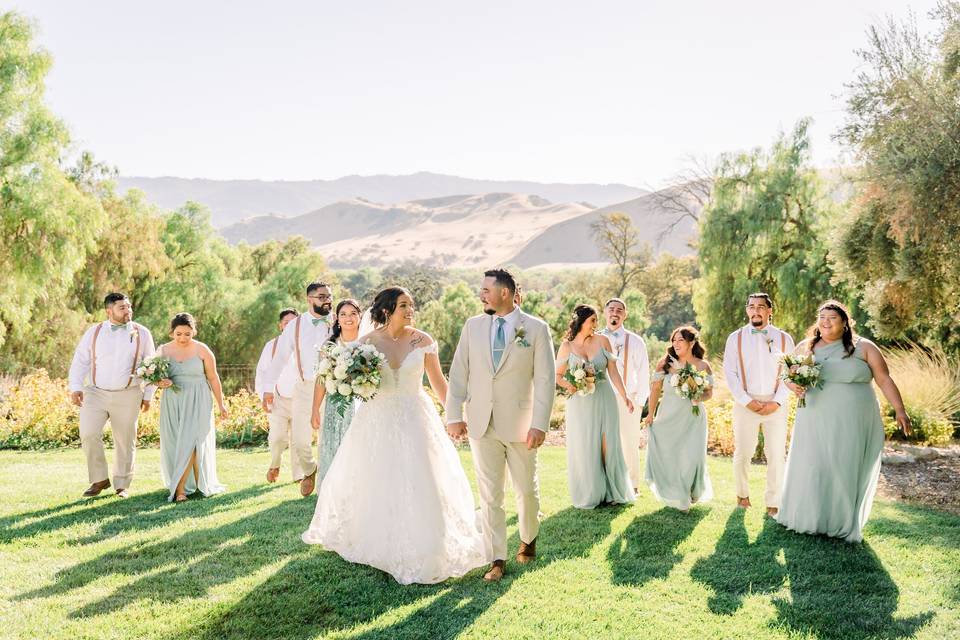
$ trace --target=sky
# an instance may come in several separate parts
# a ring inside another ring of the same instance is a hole
[[[47,103],[69,125],[77,149],[89,150],[125,175],[229,179],[302,180],[426,171],[487,179],[614,183],[656,188],[684,169],[690,160],[767,145],[803,117],[812,117],[813,162],[830,167],[849,158],[832,136],[844,121],[844,84],[853,78],[860,62],[854,51],[866,45],[866,28],[890,17],[906,20],[912,10],[923,32],[933,28],[927,16],[936,0],[680,1],[459,0],[250,2],[8,0],[5,5],[35,20],[39,42],[55,59],[47,84]]]

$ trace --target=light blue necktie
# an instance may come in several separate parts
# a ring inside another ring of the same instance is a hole
[[[498,367],[504,351],[506,343],[504,329],[505,319],[499,316],[496,320],[498,324],[493,345],[493,353],[492,351],[494,368]]]

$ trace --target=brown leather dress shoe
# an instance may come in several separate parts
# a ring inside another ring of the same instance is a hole
[[[313,473],[304,477],[300,484],[300,491],[302,496],[305,497],[310,496],[315,487],[317,471],[316,469]]]
[[[269,483],[275,483],[277,480],[280,472],[280,468],[269,468],[267,473],[266,478]]]
[[[526,564],[535,560],[536,556],[536,538],[529,543],[521,542],[516,557],[516,561],[521,564]]]
[[[119,498],[124,499],[128,498],[129,496],[128,490],[125,488],[118,488],[120,489],[116,489],[116,494]]]
[[[484,580],[491,582],[495,582],[500,580],[503,578],[505,571],[505,560],[495,560],[488,571],[484,576]]]
[[[110,487],[110,483],[109,479],[107,479],[102,481],[91,484],[87,490],[82,493],[83,497],[93,497],[97,496],[104,490]]]
[[[742,498],[738,496],[737,501],[737,506],[740,508],[748,508],[752,506],[749,497]]]
[[[767,511],[767,515],[771,517],[775,517],[778,513],[778,508],[776,507],[768,507],[766,511]]]

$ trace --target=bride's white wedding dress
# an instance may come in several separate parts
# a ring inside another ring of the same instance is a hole
[[[436,343],[410,351],[397,370],[384,363],[380,390],[374,399],[360,405],[320,488],[314,519],[302,539],[309,544],[320,544],[349,561],[369,565],[391,574],[400,584],[435,583],[463,574],[488,562],[477,523],[473,495],[457,453],[432,402],[423,389],[424,357],[427,352],[436,353]]]

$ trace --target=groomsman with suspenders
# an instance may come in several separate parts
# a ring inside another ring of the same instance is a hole
[[[649,395],[650,383],[649,358],[645,343],[640,336],[627,330],[623,325],[628,313],[626,303],[618,298],[611,298],[604,306],[606,326],[602,333],[608,337],[618,357],[617,365],[627,393],[637,410],[631,414],[618,393],[617,398],[619,411],[621,442],[633,490],[637,491],[641,479],[639,454],[642,429],[642,408]]]
[[[128,297],[121,293],[109,293],[104,300],[106,320],[91,327],[85,332],[74,354],[69,373],[69,385],[72,403],[80,407],[79,428],[82,447],[86,458],[90,487],[82,494],[86,497],[96,496],[111,485],[103,443],[103,432],[106,422],[110,420],[115,450],[113,484],[117,495],[125,499],[133,477],[138,415],[139,411],[148,411],[155,389],[154,385],[143,388],[135,370],[143,360],[154,355],[155,347],[150,330],[132,321],[132,306]]]
[[[295,367],[289,364],[284,368],[276,385],[272,390],[275,394],[272,408],[268,416],[269,429],[268,442],[271,455],[271,462],[267,474],[267,481],[272,483],[277,481],[284,451],[290,447],[292,427],[292,415],[291,408],[293,391],[299,375]],[[255,390],[262,400],[266,390],[265,383],[268,368],[276,357],[280,335],[277,335],[265,344],[256,368]],[[281,334],[287,325],[298,317],[298,312],[290,307],[279,312],[279,330]],[[297,462],[297,458],[291,448],[291,472],[294,481],[301,481],[304,475]]]
[[[317,464],[313,451],[313,432],[311,421],[313,395],[315,383],[314,371],[317,360],[317,349],[328,337],[332,327],[332,294],[329,285],[315,280],[305,288],[309,311],[301,314],[287,325],[277,342],[277,351],[264,377],[263,405],[269,414],[275,401],[275,394],[272,390],[277,386],[285,367],[292,366],[296,375],[292,391],[291,406],[292,421],[291,442],[292,456],[304,475],[300,485],[301,495],[308,496],[314,491],[316,480]]]
[[[752,457],[757,445],[759,429],[763,428],[765,456],[767,463],[767,484],[765,499],[768,515],[776,515],[779,509],[786,454],[787,402],[789,391],[780,379],[779,355],[792,352],[795,343],[790,335],[769,323],[774,309],[772,301],[767,293],[753,293],[748,298],[746,309],[749,324],[731,333],[726,342],[723,363],[725,379],[735,402],[733,411],[734,453],[733,460],[738,507],[750,507],[748,476]]]

